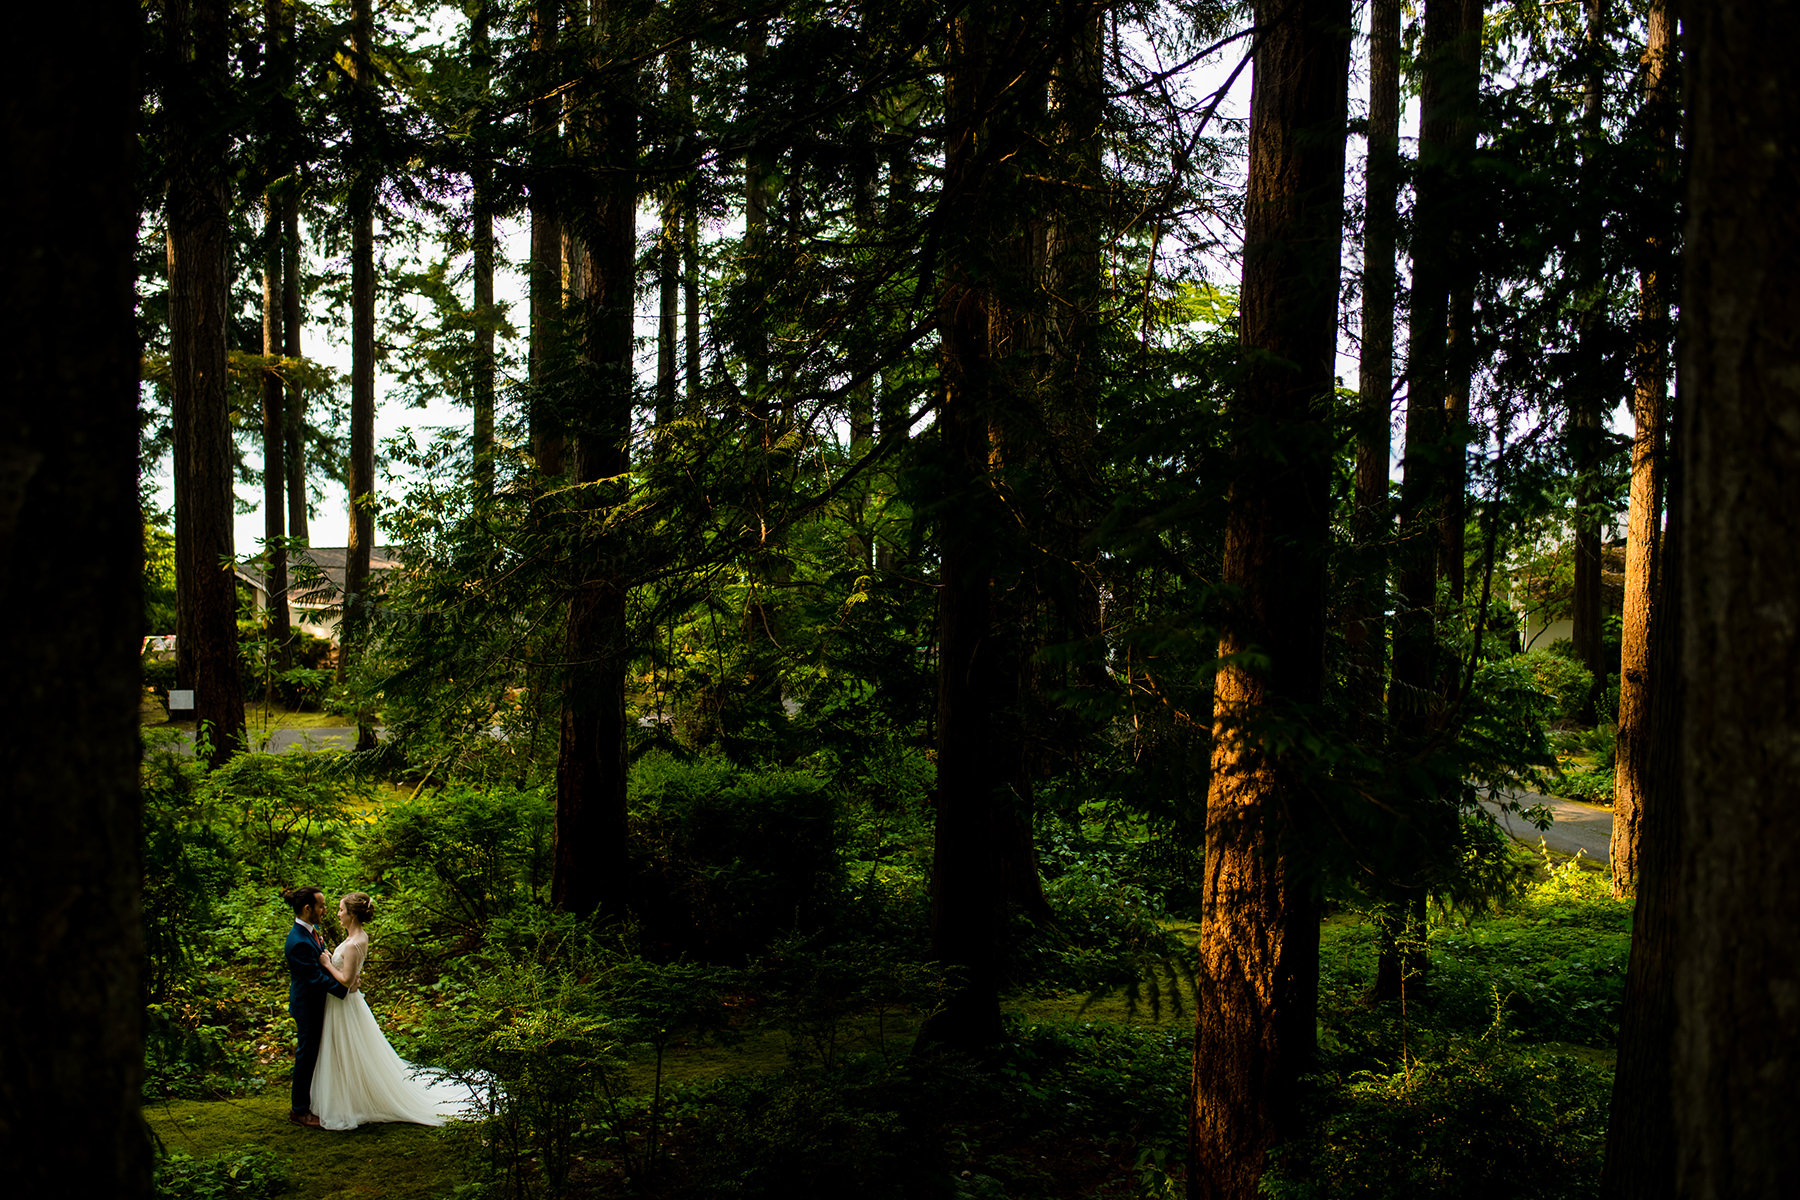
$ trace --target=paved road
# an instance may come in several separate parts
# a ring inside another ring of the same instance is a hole
[[[262,742],[263,732],[252,722],[245,729],[250,745],[270,753],[284,753],[299,749],[336,749],[348,751],[355,748],[358,730],[354,727],[278,728],[269,732],[266,746]],[[192,746],[193,734],[184,729],[179,735],[184,746]],[[377,729],[377,737],[384,739],[389,735],[385,729]]]
[[[1609,809],[1558,797],[1548,797],[1534,793],[1518,793],[1517,798],[1526,806],[1542,803],[1550,808],[1556,818],[1552,826],[1541,834],[1522,815],[1502,812],[1495,804],[1483,802],[1512,836],[1528,845],[1536,846],[1540,838],[1552,850],[1567,854],[1582,850],[1590,860],[1603,864],[1608,863],[1611,831],[1611,814]]]

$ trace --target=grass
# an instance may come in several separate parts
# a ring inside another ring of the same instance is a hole
[[[294,1200],[422,1200],[450,1193],[464,1178],[442,1130],[421,1126],[394,1124],[370,1125],[344,1133],[298,1127],[288,1122],[286,1091],[273,1088],[261,1095],[224,1101],[161,1101],[146,1103],[143,1114],[150,1130],[163,1147],[205,1158],[249,1144],[266,1148],[288,1162],[293,1187],[283,1195]]]

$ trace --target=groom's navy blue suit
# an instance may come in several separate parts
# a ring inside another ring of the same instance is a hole
[[[285,947],[285,955],[290,976],[289,1012],[297,1023],[298,1039],[291,1089],[291,1107],[294,1114],[303,1115],[310,1111],[310,1088],[319,1056],[326,995],[347,996],[347,988],[334,979],[318,962],[323,947],[296,921],[290,928]]]

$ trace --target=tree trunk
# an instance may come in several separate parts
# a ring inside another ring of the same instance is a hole
[[[622,551],[603,544],[604,534],[584,533],[594,550],[575,559],[585,577],[575,580],[567,618],[561,728],[558,750],[553,902],[566,912],[622,912],[626,896],[627,780],[625,677],[630,651],[626,603],[630,584],[617,561]],[[582,325],[586,358],[569,420],[575,439],[575,481],[586,485],[622,476],[628,471],[632,408],[637,130],[630,97],[631,77],[600,65],[593,68],[606,94],[592,105],[587,148],[600,173],[601,189],[580,239],[586,249]],[[604,516],[598,505],[587,501],[576,517],[597,526]],[[597,6],[595,22],[604,28],[618,19]]]
[[[1395,253],[1399,183],[1400,50],[1401,0],[1374,0],[1371,9],[1369,126],[1366,183],[1355,511],[1354,534],[1362,580],[1352,596],[1346,635],[1352,649],[1352,678],[1366,742],[1377,746],[1382,740],[1382,713],[1385,696],[1387,548],[1391,535],[1391,515],[1388,503],[1396,313]]]
[[[1645,796],[1651,786],[1650,763],[1653,747],[1648,728],[1658,682],[1653,673],[1655,608],[1660,591],[1663,448],[1667,392],[1668,308],[1665,292],[1669,251],[1659,235],[1646,248],[1651,263],[1640,272],[1639,328],[1634,399],[1635,434],[1633,442],[1623,614],[1615,783],[1609,858],[1614,895],[1627,899],[1635,893]],[[1674,166],[1674,20],[1663,0],[1656,0],[1648,14],[1646,105],[1656,122],[1667,168]]]
[[[169,36],[180,61],[171,65],[168,218],[169,300],[178,594],[177,672],[183,686],[195,690],[195,722],[210,727],[210,761],[220,765],[243,745],[244,693],[238,666],[237,594],[233,569],[233,463],[227,397],[227,324],[229,215],[227,121],[222,110],[227,86],[228,8],[219,0],[172,0]]]
[[[1444,465],[1444,506],[1440,521],[1439,575],[1448,586],[1448,602],[1459,611],[1465,599],[1467,573],[1466,538],[1470,404],[1475,361],[1473,296],[1477,272],[1469,245],[1468,221],[1458,218],[1449,232],[1446,326],[1443,352],[1446,455]],[[1457,174],[1459,187],[1468,187],[1466,173],[1476,148],[1485,0],[1462,0],[1460,30],[1453,49],[1450,167]]]
[[[1675,1015],[1673,984],[1675,922],[1681,874],[1680,748],[1683,695],[1680,669],[1682,595],[1677,571],[1668,568],[1680,554],[1679,470],[1671,470],[1669,482],[1670,521],[1646,638],[1650,656],[1636,741],[1644,759],[1634,824],[1637,839],[1632,849],[1636,900],[1601,1191],[1606,1200],[1671,1200],[1676,1194],[1671,1062]]]
[[[132,279],[139,196],[136,135],[142,14],[135,2],[79,0],[74,8],[28,5],[9,14],[9,30],[29,52],[15,56],[0,112],[0,216],[14,234],[0,251],[0,622],[7,644],[8,682],[0,692],[0,844],[7,848],[0,878],[0,936],[16,983],[0,992],[0,1157],[13,1195],[147,1198],[152,1194],[150,1148],[140,1112],[143,1023],[138,702],[142,525],[137,493],[138,347]],[[213,211],[206,185],[188,174],[182,246],[191,249],[193,208]],[[207,68],[223,66],[221,41],[207,40]]]
[[[536,0],[532,10],[533,40],[538,98],[530,110],[532,175],[529,190],[531,237],[529,372],[532,386],[529,420],[533,459],[539,476],[554,477],[564,473],[565,437],[555,394],[556,378],[561,358],[560,333],[563,320],[563,231],[558,215],[557,183],[561,161],[560,102],[551,90],[558,75],[560,0]]]
[[[266,183],[265,202],[262,354],[270,359],[283,355],[285,344],[285,197],[296,185],[286,143],[287,128],[273,97],[281,93],[291,72],[291,51],[280,0],[264,0],[264,61],[266,94],[270,97],[263,130]],[[266,575],[269,625],[282,672],[293,667],[288,587],[285,502],[287,484],[285,450],[287,419],[285,389],[281,373],[271,366],[261,379]]]
[[[373,214],[378,165],[373,161],[372,125],[375,118],[371,63],[373,28],[370,0],[355,0],[353,14],[353,149],[357,158],[350,187],[352,340],[350,442],[346,482],[349,501],[348,538],[339,640],[338,681],[345,680],[353,655],[359,651],[370,603],[374,507],[375,297]],[[373,745],[371,730],[359,726],[359,749]]]
[[[1003,587],[1020,587],[1021,564],[1006,532],[1011,521],[991,470],[996,427],[1006,421],[1001,344],[1013,333],[992,289],[1019,281],[1018,244],[1014,207],[995,202],[1000,164],[1019,152],[1018,88],[1002,99],[1000,81],[1015,84],[1037,29],[1020,5],[994,11],[958,14],[950,23],[945,77],[946,147],[940,223],[944,238],[938,311],[943,389],[938,421],[944,489],[939,527],[941,574],[938,621],[936,813],[932,886],[932,954],[956,976],[947,1000],[922,1027],[919,1042],[972,1051],[991,1046],[1001,1037],[998,966],[1009,892],[1020,887],[1020,826],[1027,799],[1018,793],[1022,688],[1020,629],[1008,617]]]
[[[1683,598],[1682,869],[1673,946],[1676,1019],[1673,1092],[1678,1195],[1771,1200],[1800,1193],[1800,925],[1792,910],[1800,873],[1800,623],[1795,616],[1800,585],[1793,516],[1800,511],[1800,246],[1800,158],[1791,149],[1800,121],[1800,93],[1792,85],[1792,47],[1800,42],[1800,9],[1793,5],[1723,0],[1686,9],[1689,178],[1677,402],[1684,493],[1679,566]]]
[[[263,458],[266,576],[270,632],[283,672],[293,666],[288,594],[285,505],[286,478],[284,449],[286,417],[285,389],[279,370],[270,366],[260,379]],[[267,218],[264,227],[263,354],[271,358],[281,356],[284,340],[282,303],[282,239],[281,202],[272,191],[265,196]],[[278,3],[271,2],[268,9],[278,9]]]
[[[1330,423],[1342,222],[1350,6],[1348,0],[1261,0],[1254,11],[1261,32],[1254,59],[1241,325],[1243,346],[1252,356],[1231,407],[1234,455],[1222,577],[1241,592],[1220,642],[1221,669],[1216,687],[1212,780],[1208,798],[1190,1137],[1188,1195],[1207,1200],[1253,1200],[1269,1149],[1295,1128],[1298,1077],[1314,1056],[1321,910],[1313,850],[1319,835],[1301,765],[1264,745],[1269,728],[1302,719],[1322,696],[1333,433]],[[1249,668],[1240,657],[1254,648],[1266,653],[1267,669]]]
[[[1394,623],[1392,679],[1388,701],[1391,744],[1404,753],[1431,740],[1443,715],[1445,664],[1439,638],[1438,581],[1446,562],[1444,530],[1461,519],[1449,498],[1464,485],[1462,435],[1451,433],[1451,309],[1460,271],[1456,263],[1460,221],[1458,188],[1464,162],[1464,129],[1479,86],[1468,44],[1480,36],[1481,0],[1427,0],[1421,57],[1423,74],[1412,263],[1413,284],[1408,354],[1406,416],[1395,572],[1400,601]],[[1399,999],[1404,980],[1429,967],[1423,941],[1411,940],[1403,951],[1400,931],[1423,920],[1426,898],[1423,884],[1410,876],[1410,866],[1423,860],[1423,831],[1416,820],[1402,827],[1389,865],[1391,904],[1382,922],[1382,939],[1373,996],[1383,1002]]]
[[[660,448],[662,437],[668,435],[677,411],[680,322],[681,258],[683,225],[682,196],[684,189],[677,183],[665,188],[661,212],[661,225],[657,248],[657,264],[659,299],[658,326],[658,362],[654,419],[660,435],[653,444]],[[670,54],[671,87],[673,83],[673,58]]]
[[[474,336],[472,450],[474,484],[478,500],[492,499],[494,487],[495,415],[496,382],[494,285],[495,251],[490,169],[485,161],[478,161],[472,169],[472,235],[473,307],[476,327]],[[475,7],[471,25],[471,56],[479,77],[484,106],[487,102],[493,64],[489,28],[489,4],[484,0]],[[476,154],[487,155],[489,123],[484,113],[477,121]]]
[[[1584,317],[1577,341],[1577,371],[1571,395],[1570,438],[1576,472],[1573,558],[1572,647],[1578,660],[1593,673],[1593,684],[1584,706],[1583,719],[1592,724],[1600,718],[1597,705],[1611,666],[1602,658],[1604,637],[1601,574],[1602,518],[1596,510],[1600,497],[1597,479],[1604,433],[1603,362],[1599,342],[1598,313]],[[1589,145],[1582,155],[1584,175],[1592,175],[1593,148],[1603,133],[1601,52],[1604,42],[1606,0],[1585,0],[1589,60],[1584,98],[1583,135]],[[1583,229],[1575,257],[1590,303],[1597,303],[1604,286],[1597,263],[1600,229]]]
[[[305,396],[298,379],[291,379],[287,387],[285,425],[284,434],[288,532],[291,538],[305,544],[309,539],[308,519],[309,509],[305,447],[306,409]],[[293,184],[284,200],[283,297],[284,357],[297,362],[302,356],[302,326],[301,281],[302,247],[299,235],[299,182],[297,168]],[[291,27],[284,25],[284,36],[291,36]]]
[[[684,398],[691,411],[697,409],[702,373],[700,318],[699,228],[697,189],[697,166],[690,166],[681,181],[680,200],[683,307],[685,325],[684,352]],[[679,99],[679,110],[684,132],[693,130],[692,46],[685,45],[671,57],[671,78]]]

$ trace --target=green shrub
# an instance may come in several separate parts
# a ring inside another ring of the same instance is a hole
[[[418,952],[435,959],[454,947],[470,948],[481,943],[497,925],[531,902],[550,881],[554,815],[550,800],[537,790],[458,783],[388,805],[361,837],[356,848],[367,891],[380,890],[389,907],[391,937],[383,950],[405,960]]]
[[[314,751],[275,755],[251,752],[242,753],[211,774],[207,784],[222,810],[235,820],[239,858],[257,878],[272,885],[295,886],[304,877],[320,876],[329,857],[345,848],[345,823],[354,802],[364,794],[365,784],[345,768],[340,751]]]
[[[835,803],[817,778],[793,771],[751,772],[717,759],[682,760],[658,751],[641,757],[632,770],[630,832],[635,861],[633,910],[639,915],[646,944],[658,957],[741,964],[788,931],[817,929],[831,923],[831,904],[843,886]]]
[[[266,1148],[245,1145],[205,1158],[197,1158],[178,1148],[157,1153],[154,1169],[154,1193],[164,1200],[212,1200],[229,1197],[250,1200],[279,1196],[291,1187],[290,1170],[286,1160]]]
[[[1438,1055],[1395,1072],[1316,1077],[1309,1134],[1279,1149],[1263,1185],[1266,1194],[1283,1200],[1525,1200],[1593,1196],[1604,1146],[1610,1086],[1606,1073],[1565,1056],[1521,1054],[1494,1040],[1449,1045]]]
[[[1584,709],[1594,684],[1593,674],[1585,666],[1552,649],[1536,649],[1517,657],[1529,667],[1539,690],[1554,703],[1553,717],[1560,720],[1575,720]]]

